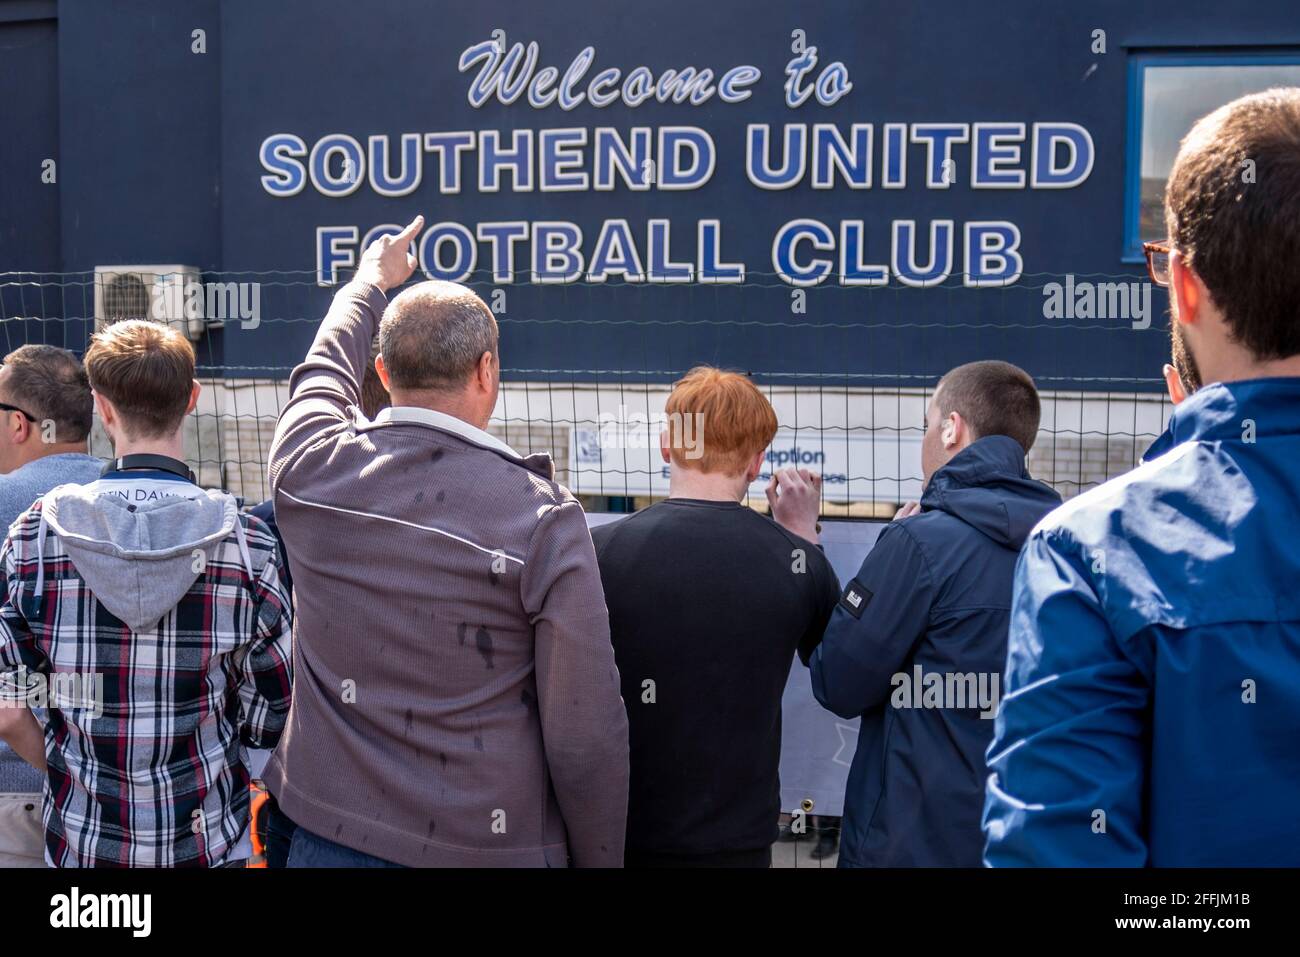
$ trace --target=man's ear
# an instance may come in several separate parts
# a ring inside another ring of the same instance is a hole
[[[762,472],[766,454],[766,449],[762,449],[756,454],[750,464],[746,472],[746,478],[747,484],[752,484]]]
[[[374,361],[374,367],[379,378],[386,391],[391,392],[391,385],[388,371],[384,362],[382,354],[377,354]]]
[[[671,457],[669,433],[667,429],[663,429],[660,433],[659,438],[659,443],[662,459],[667,464],[671,464]]]
[[[192,392],[186,410],[186,414],[193,412],[196,406],[203,387],[198,380],[194,380],[192,384]]]
[[[1186,399],[1186,392],[1182,381],[1175,367],[1170,364],[1165,364],[1162,370],[1169,397],[1172,403],[1176,406]]]
[[[1174,320],[1187,325],[1194,325],[1198,320],[1204,293],[1201,281],[1192,268],[1184,262],[1180,253],[1176,249],[1170,253],[1170,280],[1169,285],[1170,295],[1175,301]]]
[[[476,379],[481,390],[490,393],[493,389],[496,378],[494,353],[486,350],[480,357],[476,371]]]
[[[94,409],[99,416],[106,429],[116,425],[117,418],[116,411],[108,400],[100,394],[92,390],[92,394]]]
[[[20,445],[27,441],[34,431],[34,426],[21,414],[5,412],[6,419],[9,423],[9,440],[12,445]]]
[[[960,443],[964,435],[965,429],[965,424],[958,412],[951,412],[943,421],[940,427],[941,431],[940,436],[945,449],[951,449]]]

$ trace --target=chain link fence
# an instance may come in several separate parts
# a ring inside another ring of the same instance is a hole
[[[799,465],[824,473],[824,515],[882,517],[921,492],[919,452],[928,400],[941,373],[952,365],[978,358],[1005,358],[1023,365],[1038,383],[1043,400],[1042,428],[1029,458],[1030,472],[1069,497],[1129,470],[1167,423],[1171,407],[1158,385],[1165,323],[1124,315],[1063,320],[1046,316],[1045,296],[1059,277],[1027,276],[1013,287],[960,293],[988,298],[978,322],[909,320],[922,296],[957,295],[959,276],[937,289],[830,286],[791,291],[775,277],[753,274],[744,284],[677,288],[628,283],[584,284],[527,291],[482,279],[469,282],[497,314],[502,336],[503,391],[489,430],[523,453],[550,452],[559,477],[593,509],[634,507],[667,494],[667,474],[659,455],[656,426],[673,381],[698,361],[748,371],[776,408],[780,430],[769,454],[770,466]],[[186,454],[204,484],[228,489],[250,504],[268,497],[266,466],[277,414],[287,399],[287,380],[329,304],[312,273],[283,272],[206,275],[180,267],[105,267],[89,273],[0,273],[4,350],[30,342],[53,343],[81,353],[94,329],[117,318],[144,317],[179,325],[194,339],[203,394],[185,429]],[[1115,356],[1153,355],[1149,376],[1070,375],[1058,369],[1077,366],[1079,342],[1096,358],[1100,374]],[[651,320],[622,318],[617,307],[622,296],[662,296],[664,308]],[[756,310],[746,293],[792,297],[790,317],[773,318],[770,297]],[[621,366],[604,368],[566,363],[566,359],[615,352]],[[854,349],[867,350],[876,371],[831,371],[863,365],[844,361]],[[1090,277],[1098,286],[1131,284],[1131,276]],[[109,442],[97,426],[91,451],[107,455]],[[184,300],[187,282],[204,291],[196,304]],[[603,349],[602,337],[618,337],[617,350]]]

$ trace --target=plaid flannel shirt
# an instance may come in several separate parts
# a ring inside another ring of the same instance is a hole
[[[250,579],[234,533],[224,540],[188,592],[152,632],[134,633],[98,602],[70,560],[58,536],[47,533],[43,547],[45,578],[40,604],[34,602],[40,501],[14,523],[0,553],[6,587],[0,614],[0,696],[10,708],[18,698],[34,704],[32,689],[43,680],[49,699],[44,735],[49,774],[43,804],[47,862],[55,866],[218,866],[246,832],[250,781],[242,749],[274,747],[285,724],[291,694],[290,599],[282,587],[276,540],[261,520],[240,514],[254,577]],[[82,694],[59,702],[59,681],[86,676],[103,677],[96,701]]]

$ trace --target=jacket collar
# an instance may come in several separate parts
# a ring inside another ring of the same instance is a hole
[[[489,433],[459,418],[434,410],[421,407],[393,406],[381,410],[374,420],[369,421],[359,418],[356,427],[359,432],[388,425],[411,424],[427,427],[452,434],[472,444],[496,452],[551,481],[554,476],[554,467],[550,456],[544,452],[523,456],[507,444]]]
[[[1188,441],[1240,441],[1252,422],[1256,437],[1268,435],[1300,435],[1300,377],[1274,377],[1213,384],[1203,387],[1175,408],[1165,431],[1144,454],[1143,461],[1149,461]]]
[[[990,435],[973,442],[933,475],[920,500],[923,513],[943,512],[970,526],[996,543],[1019,550],[1031,531],[1047,513],[1061,504],[1061,498],[1054,489],[1029,477],[1025,462],[1025,451],[1017,441],[1005,435]]]
[[[371,424],[376,426],[388,424],[419,424],[454,434],[472,443],[514,458],[522,457],[508,445],[489,433],[459,418],[434,410],[421,407],[393,406],[382,409]]]
[[[1018,442],[1008,436],[994,435],[977,439],[935,472],[923,496],[922,505],[926,494],[939,494],[943,489],[981,486],[993,480],[1008,478],[1028,478],[1025,452]]]

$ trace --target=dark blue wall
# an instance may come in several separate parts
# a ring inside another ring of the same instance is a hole
[[[61,266],[59,218],[61,190],[60,168],[54,167],[54,183],[43,182],[46,160],[59,160],[59,93],[55,5],[51,3],[0,4],[0,240],[0,272],[27,270],[27,274],[0,276],[0,307],[5,318],[0,346],[6,352],[29,341],[64,343],[65,326],[40,321],[42,316],[62,314],[62,290],[57,273]]]
[[[589,246],[604,218],[626,217],[640,235],[648,217],[674,220],[674,250],[692,259],[696,219],[720,218],[726,259],[746,262],[751,283],[743,288],[514,285],[502,320],[504,364],[514,370],[617,370],[661,379],[698,361],[730,365],[777,378],[803,373],[881,377],[851,381],[916,383],[972,358],[998,355],[1023,364],[1047,387],[1155,387],[1166,349],[1161,293],[1151,330],[1135,332],[1127,322],[1043,320],[1041,285],[1066,273],[1141,277],[1142,268],[1121,262],[1129,50],[1300,45],[1300,21],[1293,0],[1266,0],[1226,10],[1217,0],[1188,0],[1177,5],[1108,0],[1088,4],[835,1],[806,5],[719,0],[660,0],[654,4],[495,2],[477,3],[212,0],[62,0],[56,19],[9,24],[0,16],[7,49],[22,48],[4,62],[4,154],[0,269],[78,272],[108,263],[177,262],[201,266],[210,277],[262,281],[262,325],[254,331],[228,327],[205,345],[207,360],[253,376],[289,366],[302,354],[331,293],[314,285],[315,226],[399,223],[422,211],[429,221],[570,220],[582,225]],[[327,199],[309,187],[294,198],[275,198],[262,189],[258,146],[269,133],[295,133],[309,144],[330,131],[357,137],[452,129],[698,125],[711,132],[720,154],[712,182],[689,192],[480,193],[470,184],[458,195],[439,195],[430,163],[415,195],[389,200],[364,187],[344,199]],[[918,179],[924,148],[912,147],[907,189],[761,191],[743,174],[746,123],[874,122],[878,155],[885,122],[1070,121],[1088,128],[1096,148],[1096,164],[1084,184],[1069,190],[971,190],[961,147],[958,182],[947,191],[927,190]],[[887,261],[890,220],[954,219],[959,232],[965,220],[1011,220],[1020,227],[1025,276],[1010,288],[863,289],[840,289],[833,280],[810,290],[807,315],[790,314],[790,288],[771,275],[771,235],[782,222],[800,217],[866,219],[869,262]],[[588,43],[597,47],[593,74],[602,68],[757,65],[764,74],[746,103],[534,110],[523,103],[470,107],[457,58],[497,27],[513,40],[539,41],[543,63],[563,67]],[[788,109],[782,101],[783,71],[796,27],[830,60],[845,62],[855,89],[839,104]],[[62,302],[45,314],[83,319],[90,311],[85,275],[73,275]],[[40,188],[32,163],[57,149],[58,187]],[[1093,29],[1106,29],[1108,53],[1097,57],[1088,47]],[[191,53],[191,31],[207,30],[207,54]],[[5,315],[22,314],[5,288]]]
[[[59,5],[59,47],[61,114],[63,268],[82,271],[104,263],[183,263],[218,269],[221,265],[221,42],[217,0],[103,2],[99,0],[63,0]],[[191,31],[206,29],[209,51],[202,55],[191,53]]]

